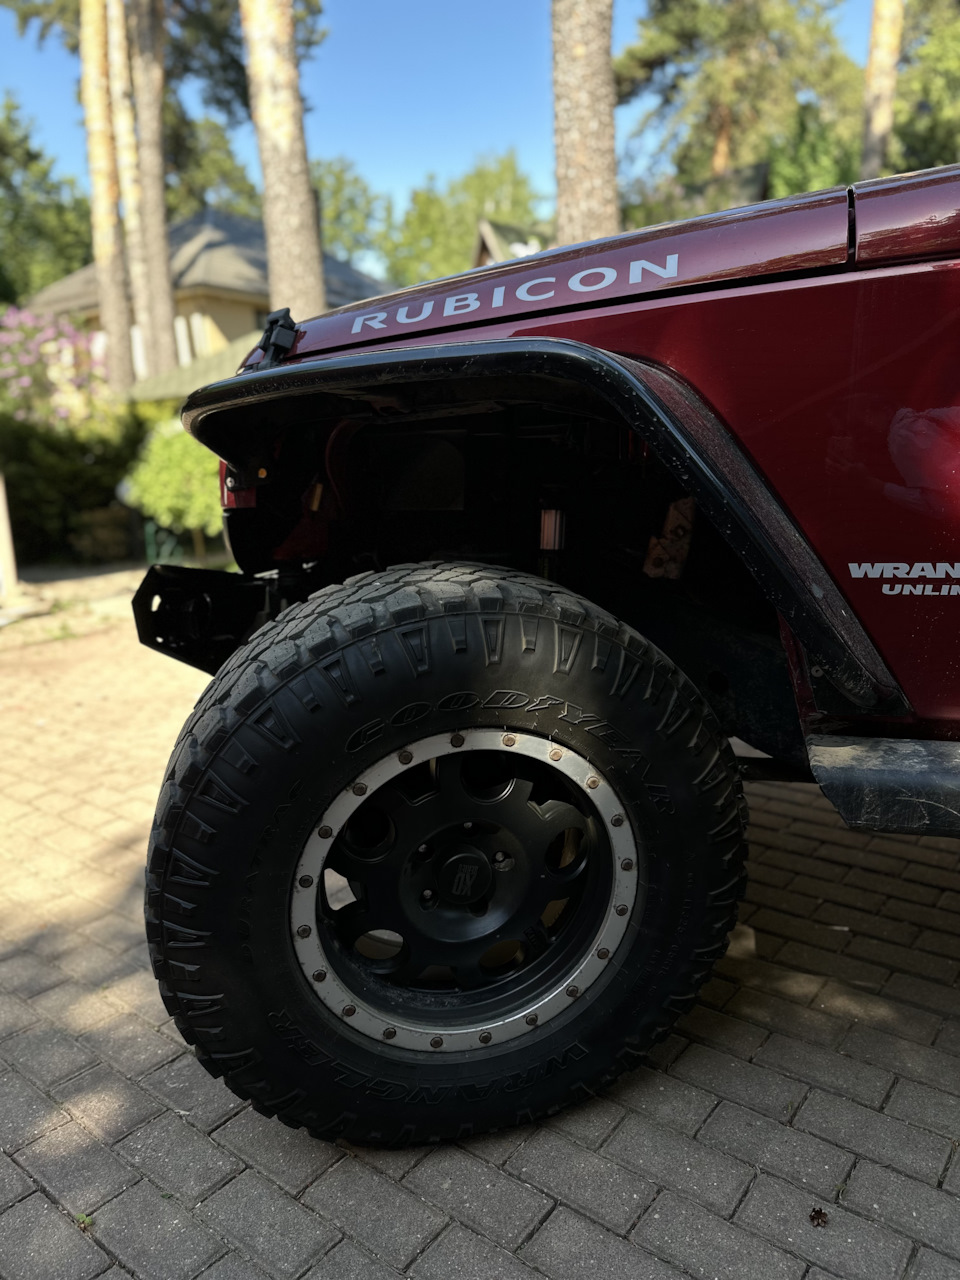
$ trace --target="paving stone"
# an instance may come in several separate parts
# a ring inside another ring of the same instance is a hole
[[[7,1280],[89,1280],[107,1270],[111,1261],[84,1233],[42,1195],[37,1193],[13,1206],[0,1216],[0,1274]]]
[[[910,946],[915,944],[919,931],[916,926],[904,921],[897,920],[864,910],[855,909],[852,905],[825,902],[818,907],[812,917],[813,921],[840,928],[844,928],[855,933],[894,944]],[[863,893],[854,889],[854,893]]]
[[[902,1076],[960,1095],[960,1070],[954,1057],[933,1048],[884,1033],[871,1028],[856,1026],[849,1032],[840,1045],[841,1052],[887,1068]]]
[[[79,1035],[114,1016],[118,1010],[102,994],[82,984],[71,981],[67,981],[31,999],[30,1007],[62,1030],[74,1035]]]
[[[958,1160],[956,1153],[956,1142],[953,1143],[955,1148],[951,1165],[942,1183],[943,1189],[950,1192],[955,1195],[960,1195],[960,1160]]]
[[[401,1274],[379,1260],[374,1259],[350,1241],[344,1239],[304,1276],[302,1280],[396,1280]],[[485,1242],[481,1242],[486,1248],[494,1248]],[[450,1280],[454,1280],[456,1273],[450,1273]],[[459,1226],[451,1230],[464,1231]],[[474,1240],[479,1239],[468,1233]],[[207,1280],[206,1274],[201,1280]]]
[[[838,929],[765,908],[752,917],[751,924],[755,930],[771,934],[830,951],[838,951],[843,948],[849,938],[849,930]]]
[[[623,1108],[607,1097],[593,1099],[564,1109],[555,1116],[548,1118],[544,1122],[547,1127],[563,1133],[578,1142],[595,1150],[605,1140],[626,1114]]]
[[[683,1273],[637,1246],[604,1230],[596,1224],[567,1209],[557,1209],[519,1253],[523,1259],[555,1280],[636,1280],[684,1280]]]
[[[724,1101],[707,1121],[698,1135],[698,1141],[720,1149],[752,1166],[818,1192],[832,1200],[838,1185],[844,1182],[853,1164],[853,1156],[837,1146],[796,1130],[735,1104]]]
[[[797,1038],[832,1047],[838,1043],[847,1029],[846,1022],[822,1012],[799,1007],[794,1003],[763,992],[747,990],[742,990],[728,1003],[727,1010],[736,1017],[759,1023],[767,1029],[793,1035]]]
[[[451,1147],[437,1149],[411,1171],[403,1180],[403,1185],[506,1248],[515,1249],[529,1234],[553,1207],[553,1201],[460,1149]],[[519,1158],[528,1145],[536,1140],[535,1134],[513,1159]]]
[[[805,1092],[804,1086],[763,1066],[748,1064],[700,1045],[692,1045],[673,1066],[673,1073],[687,1082],[706,1088],[730,1100],[741,1103],[778,1119],[787,1119],[799,1104]]]
[[[705,1041],[715,1047],[739,1057],[750,1058],[766,1037],[766,1033],[747,1022],[698,1005],[677,1021],[677,1030],[686,1036]]]
[[[907,921],[921,927],[943,931],[954,934],[960,926],[960,918],[953,912],[902,900],[898,898],[886,899],[881,909],[883,915],[895,919]]]
[[[943,1025],[934,1042],[936,1048],[945,1052],[955,1055],[960,1054],[960,1021],[950,1021]]]
[[[0,961],[0,990],[30,998],[64,981],[66,975],[55,965],[23,951]]]
[[[69,1122],[19,1151],[17,1160],[56,1200],[72,1213],[90,1214],[106,1201],[137,1181],[138,1175],[75,1122]]]
[[[879,912],[885,900],[885,895],[868,891],[839,882],[808,875],[800,874],[792,879],[791,887],[805,893],[841,906],[849,907],[868,912]]]
[[[923,1043],[931,1044],[941,1021],[934,1015],[881,995],[874,995],[830,980],[813,1000],[812,1007],[848,1021],[857,1021],[884,1031]]]
[[[421,1280],[537,1280],[537,1274],[515,1256],[456,1223],[435,1240],[407,1274]],[[376,1273],[355,1271],[356,1280],[365,1280]]]
[[[846,1057],[834,1051],[795,1040],[785,1036],[773,1035],[756,1055],[756,1062],[767,1066],[828,1090],[846,1095],[869,1106],[879,1107],[889,1091],[894,1078],[889,1071]]]
[[[85,1034],[81,1040],[102,1058],[131,1078],[138,1078],[183,1052],[183,1046],[174,1045],[133,1014],[121,1014]]]
[[[0,992],[0,1041],[29,1026],[36,1021],[36,1014],[28,1003],[15,995]]]
[[[433,1150],[433,1146],[403,1148],[394,1150],[363,1147],[355,1147],[341,1140],[337,1143],[340,1149],[345,1150],[393,1180],[398,1181]]]
[[[17,1167],[9,1157],[0,1153],[0,1212],[34,1190],[33,1185]]]
[[[159,993],[158,985],[153,973],[146,969],[139,969],[122,977],[104,987],[105,995],[139,1017],[150,1026],[155,1027],[166,1020],[168,1015]],[[138,928],[142,931],[142,923],[138,921]]]
[[[736,985],[714,974],[700,989],[698,995],[699,1002],[721,1011],[730,998],[735,994],[737,989]]]
[[[215,1132],[215,1141],[241,1157],[247,1163],[295,1195],[343,1156],[333,1144],[313,1138],[305,1130],[295,1130],[247,1109]]]
[[[899,999],[945,1016],[960,1017],[960,990],[950,988],[909,975],[896,973],[892,976],[884,987],[883,994],[895,999]]]
[[[325,1252],[337,1241],[339,1233],[256,1172],[247,1170],[203,1202],[198,1212],[209,1225],[229,1239],[272,1275],[283,1277],[296,1276]]]
[[[460,1141],[458,1145],[472,1154],[495,1165],[501,1166],[527,1139],[534,1130],[531,1125],[520,1128],[510,1129]]]
[[[624,1167],[545,1130],[534,1135],[507,1163],[506,1170],[520,1179],[533,1185],[621,1234],[626,1233],[655,1196],[657,1188],[643,1179],[626,1174]]]
[[[671,1032],[666,1038],[660,1041],[647,1051],[643,1058],[644,1065],[660,1071],[666,1071],[688,1046],[690,1042],[684,1037]]]
[[[53,1092],[67,1110],[86,1127],[104,1142],[113,1143],[158,1113],[160,1108],[154,1100],[135,1085],[106,1066],[100,1066],[53,1087]]]
[[[960,936],[956,933],[946,933],[931,929],[927,929],[920,934],[914,945],[922,951],[930,951],[942,956],[946,956],[955,960],[960,959]]]
[[[809,1004],[826,981],[822,976],[800,972],[761,959],[738,958],[727,955],[716,965],[716,970],[742,986],[763,991],[803,1005]]]
[[[960,1263],[951,1260],[922,1247],[909,1274],[909,1280],[960,1280]]]
[[[209,1269],[204,1271],[198,1280],[268,1280],[267,1274],[262,1270],[236,1253],[229,1253],[215,1263]],[[109,1280],[109,1276],[104,1279]]]
[[[446,1224],[447,1218],[436,1209],[427,1205],[410,1191],[389,1181],[354,1159],[347,1157],[317,1180],[302,1196],[303,1202],[313,1208],[378,1257],[402,1270]]]
[[[879,990],[890,975],[889,970],[863,960],[830,952],[798,942],[791,941],[785,944],[777,957],[779,963],[797,969],[837,978],[842,981],[874,991]]]
[[[887,1114],[882,1114],[836,1095],[813,1091],[792,1121],[796,1128],[829,1140],[855,1153],[901,1170],[911,1176],[933,1185],[938,1183],[952,1150],[951,1142],[909,1126]]]
[[[734,1217],[734,1221],[807,1260],[849,1280],[899,1280],[911,1252],[910,1242],[887,1228],[875,1225],[835,1205],[828,1206],[829,1221],[826,1228],[815,1228],[808,1219],[811,1209],[809,1193],[761,1173]],[[844,1199],[844,1205],[851,1205],[849,1186]]]
[[[708,1277],[712,1280],[800,1280],[806,1265],[746,1231],[672,1192],[664,1192],[644,1217],[631,1238],[698,1277]]]
[[[883,1168],[868,1161],[861,1161],[854,1170],[844,1195],[844,1205],[955,1258],[960,1258],[960,1200],[949,1194],[913,1180],[898,1172]]]
[[[96,1056],[71,1037],[49,1025],[36,1025],[0,1043],[0,1055],[35,1082],[44,1086],[77,1073],[96,1062]]]
[[[858,936],[851,941],[846,954],[885,966],[892,970],[910,973],[948,985],[952,984],[960,973],[960,962],[912,947],[900,946],[873,938]]]
[[[211,1076],[192,1054],[185,1054],[142,1078],[141,1085],[199,1128],[209,1131],[219,1125],[247,1104],[230,1092],[222,1081]]]
[[[717,1096],[664,1073],[646,1068],[641,1068],[623,1075],[610,1090],[610,1096],[659,1123],[670,1126],[692,1136],[718,1102]]]
[[[956,892],[960,891],[960,872],[943,868],[928,866],[912,862],[907,865],[903,873],[904,881],[917,882]]]
[[[62,1124],[67,1123],[68,1117],[54,1103],[15,1071],[9,1071],[0,1076],[0,1147],[8,1151],[14,1151]]]
[[[960,1097],[930,1087],[910,1080],[898,1080],[884,1107],[884,1113],[910,1124],[939,1133],[952,1141],[960,1134]]]
[[[174,1194],[189,1208],[242,1169],[244,1165],[196,1129],[174,1115],[166,1113],[138,1129],[116,1145],[116,1151],[164,1190]]]
[[[722,1152],[708,1148],[675,1131],[654,1124],[640,1116],[630,1116],[600,1151],[604,1156],[639,1173],[650,1182],[679,1190],[721,1213],[730,1213],[738,1202],[752,1175],[752,1170],[740,1161]]]
[[[752,873],[748,879],[745,895],[746,900],[772,910],[801,917],[811,916],[818,904],[817,899],[799,892],[786,890],[780,887],[762,883]]]
[[[929,886],[909,883],[890,875],[857,869],[850,872],[846,878],[848,884],[893,897],[907,900],[926,905],[934,905],[937,901],[939,894],[937,889]]]
[[[165,1199],[149,1182],[141,1181],[106,1204],[93,1215],[91,1232],[122,1264],[144,1280],[189,1280],[225,1251],[222,1242],[196,1220],[193,1214],[171,1199]]]

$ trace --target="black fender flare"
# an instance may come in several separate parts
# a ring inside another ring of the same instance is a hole
[[[224,459],[239,485],[251,484],[268,452],[277,406],[306,395],[316,398],[316,416],[334,421],[369,412],[371,404],[453,406],[470,398],[535,400],[541,394],[555,400],[564,387],[595,398],[639,434],[688,491],[741,559],[805,650],[813,677],[828,680],[850,711],[903,715],[911,710],[902,691],[823,563],[730,431],[698,393],[669,369],[569,340],[535,337],[498,339],[395,348],[301,360],[262,371],[250,371],[196,390],[183,407],[183,424],[194,437]]]

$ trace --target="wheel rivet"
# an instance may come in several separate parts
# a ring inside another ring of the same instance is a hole
[[[616,914],[619,916],[623,916],[628,913],[628,909],[627,905],[623,904],[619,904],[616,908]]]
[[[494,857],[494,861],[499,864],[504,862],[506,856],[504,852],[498,851]]]
[[[348,1017],[353,1017],[356,1013],[356,1006],[349,1004],[342,1009],[343,1016]]]
[[[473,821],[463,822],[463,829],[468,830],[472,829],[473,825]]]
[[[411,763],[413,759],[413,754],[408,750],[403,750],[398,753],[398,759],[401,764],[406,765]]]
[[[320,983],[326,980],[327,976],[327,972],[325,970],[319,969],[312,974],[313,981]]]
[[[318,831],[318,837],[325,839],[330,839],[333,833],[331,827],[327,825],[322,825]]]
[[[612,816],[611,821],[611,825],[614,827],[619,827],[623,825],[625,820],[624,815],[619,813]]]
[[[396,1029],[392,1027],[386,1027],[382,1033],[382,1038],[390,1040],[396,1037]]]
[[[450,739],[451,745],[456,748],[463,747],[465,739],[463,735],[459,733],[454,733]]]
[[[356,783],[352,789],[354,795],[361,796],[367,793],[367,785],[363,783]]]
[[[502,738],[502,744],[506,747],[512,747],[516,745],[516,737],[512,734],[505,734]]]
[[[421,897],[423,901],[428,902],[433,899],[434,895],[433,891],[429,889],[425,889],[422,893]]]
[[[419,845],[418,850],[419,854],[424,854],[428,852],[428,847],[425,843]]]
[[[526,1024],[529,1026],[536,1026],[538,1022],[538,1015],[534,1014],[529,1014],[525,1019]]]
[[[302,938],[306,938],[310,936],[312,931],[310,925],[302,925],[298,927],[297,932],[298,936]]]
[[[573,984],[572,986],[568,987],[566,991],[566,995],[571,998],[576,998],[579,994],[579,988]]]
[[[309,875],[304,875],[299,878],[298,884],[303,888],[310,888],[313,884],[313,877]]]
[[[595,776],[590,776],[586,781],[586,785],[588,789],[596,789],[599,785],[599,779]]]
[[[485,1044],[489,1044],[492,1039],[492,1035],[489,1031],[485,1031],[480,1033],[479,1038],[480,1043]]]
[[[438,1049],[443,1046],[443,1041],[442,1037],[436,1036],[431,1039],[430,1043],[432,1048]]]
[[[621,869],[625,871],[632,871],[634,868],[634,864],[632,859],[624,859],[621,863]]]
[[[550,760],[554,761],[558,761],[562,759],[563,752],[558,749],[554,749],[550,751],[549,756]]]
[[[609,956],[610,953],[608,948],[602,947],[596,953],[598,958],[602,960],[606,960]]]

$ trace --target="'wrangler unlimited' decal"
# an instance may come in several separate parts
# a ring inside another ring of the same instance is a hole
[[[960,580],[960,562],[873,562],[869,563],[847,563],[852,579],[882,579],[899,581],[884,581],[881,588],[884,595],[960,596],[960,581],[943,581],[947,579]]]

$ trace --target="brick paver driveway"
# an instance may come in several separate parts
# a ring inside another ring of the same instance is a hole
[[[170,746],[204,677],[138,647],[128,626],[91,636],[0,652],[0,1272],[5,1280],[81,1280],[103,1274],[170,1280],[246,1280],[266,1276],[380,1280],[403,1273],[425,1280],[722,1278],[726,1280],[960,1280],[960,857],[954,841],[869,838],[846,831],[813,787],[754,786],[752,885],[730,951],[697,1007],[646,1067],[629,1074],[610,1093],[541,1125],[435,1150],[348,1151],[260,1118],[201,1070],[169,1024],[148,970],[141,924],[142,860],[154,798]],[[827,1212],[824,1226],[810,1222],[814,1207]]]

